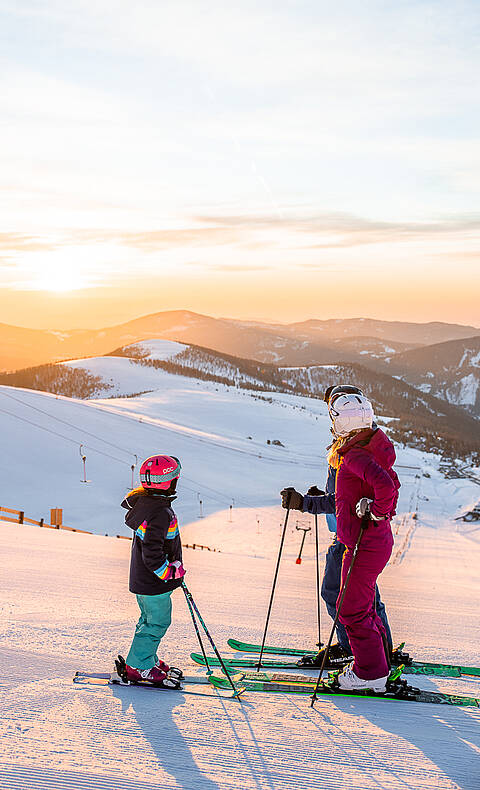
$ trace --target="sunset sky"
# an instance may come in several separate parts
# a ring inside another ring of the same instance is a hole
[[[477,2],[363,2],[189,0],[1,0],[0,250],[1,322],[43,328],[99,327],[156,311],[183,308],[213,315],[279,321],[356,316],[422,321],[440,320],[480,326],[480,142],[479,138],[480,6]]]

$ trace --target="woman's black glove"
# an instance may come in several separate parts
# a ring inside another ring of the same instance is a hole
[[[304,499],[303,495],[298,492],[292,487],[287,487],[280,492],[282,499],[282,507],[287,509],[294,510],[298,510],[303,512],[303,503]]]
[[[316,485],[312,485],[307,491],[307,495],[314,496],[321,496],[325,495],[325,491],[319,489]]]

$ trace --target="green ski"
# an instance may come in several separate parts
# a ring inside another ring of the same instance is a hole
[[[433,675],[447,677],[459,677],[463,674],[461,669],[467,669],[456,666],[423,664],[415,663],[411,666],[405,666],[402,674],[414,674]],[[258,659],[223,658],[225,664],[228,669],[234,671],[241,669],[255,669],[258,665]],[[262,659],[261,669],[303,669],[297,665],[296,661],[286,661],[280,658],[276,659]],[[205,661],[202,654],[198,653],[192,653],[191,657],[195,663],[205,666]],[[213,666],[218,666],[221,664],[216,657],[208,658],[209,664]],[[310,667],[313,670],[318,669],[314,667]],[[309,667],[302,667],[306,670]]]
[[[428,662],[413,661],[410,666],[405,665],[404,674],[420,674],[457,677],[463,675],[480,676],[480,667],[475,667]],[[307,654],[314,655],[317,651],[309,649],[303,650],[297,648],[266,646],[263,653],[301,657]],[[261,645],[244,642],[236,639],[228,639],[229,646],[235,650],[247,653],[260,653]],[[267,664],[262,661],[262,666],[274,667],[288,669],[298,666],[293,661],[287,662],[280,659],[275,659],[275,664]],[[257,662],[254,659],[253,666],[257,666]]]
[[[359,697],[366,699],[387,700],[397,702],[417,702],[422,703],[445,704],[456,706],[480,707],[480,699],[476,698],[436,692],[425,691],[409,686],[400,685],[398,691],[392,690],[382,694],[377,694],[369,690],[348,692],[337,690],[329,685],[327,681],[322,681],[318,693],[319,698],[323,696]],[[260,673],[260,680],[253,680],[245,677],[242,682],[242,687],[248,691],[272,693],[291,693],[311,696],[314,691],[316,682],[314,678],[307,682],[301,675],[299,681],[290,679],[262,680],[262,673]],[[208,681],[215,687],[221,689],[228,689],[228,678],[211,675]]]

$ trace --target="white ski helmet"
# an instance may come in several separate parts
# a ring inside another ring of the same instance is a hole
[[[332,430],[336,437],[344,437],[353,431],[372,427],[374,416],[373,408],[369,400],[361,394],[346,393],[338,395],[328,407],[329,415],[332,421]]]

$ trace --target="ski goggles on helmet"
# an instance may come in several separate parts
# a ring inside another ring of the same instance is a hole
[[[324,395],[324,400],[329,406],[333,405],[334,401],[341,395],[350,394],[364,395],[363,391],[359,388],[353,385],[334,385],[336,386],[331,386],[326,389]]]

